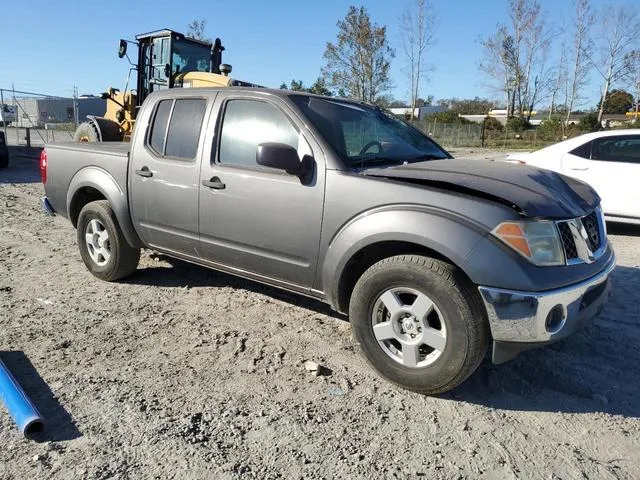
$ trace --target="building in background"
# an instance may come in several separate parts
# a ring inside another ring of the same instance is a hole
[[[45,124],[58,123],[74,123],[74,98],[46,97],[16,97],[15,101],[17,113],[14,125],[20,127],[34,127],[43,128]],[[78,116],[78,120],[81,122],[89,115],[103,116],[106,110],[106,100],[99,97],[88,96],[77,98]]]
[[[424,117],[429,115],[446,111],[446,107],[430,105],[426,106],[416,107],[414,111],[415,113],[415,117],[419,119],[423,119]],[[395,115],[409,117],[411,113],[411,109],[410,105],[405,107],[391,107],[387,109]]]

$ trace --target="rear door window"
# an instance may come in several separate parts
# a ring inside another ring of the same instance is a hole
[[[197,151],[206,108],[206,100],[199,98],[184,98],[173,100],[162,100],[158,104],[149,136],[148,146],[159,156],[176,160],[189,161],[195,158]]]
[[[177,99],[174,107],[169,126],[166,143],[165,156],[183,159],[193,159],[196,155],[205,111],[206,103],[204,99],[191,98],[189,99]]]

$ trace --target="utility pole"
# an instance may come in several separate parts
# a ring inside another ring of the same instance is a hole
[[[15,127],[16,135],[16,145],[20,145],[19,133],[18,116],[18,109],[16,103],[15,91],[15,87],[13,83],[12,84],[12,98],[13,106],[16,117],[16,123]]]
[[[79,122],[78,103],[78,90],[77,86],[74,85],[73,90],[73,103],[74,121],[75,127],[77,127]]]

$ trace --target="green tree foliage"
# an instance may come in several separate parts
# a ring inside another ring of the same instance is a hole
[[[439,104],[456,113],[471,115],[485,115],[494,107],[494,102],[483,98],[476,97],[472,99],[457,99],[459,98],[443,99],[438,101]]]
[[[601,124],[598,118],[598,112],[593,112],[586,115],[580,119],[579,126],[581,131],[586,133],[593,132],[597,131],[601,129]]]
[[[188,26],[186,36],[192,38],[210,43],[212,43],[211,38],[205,36],[206,20],[202,19],[203,20],[193,20]]]
[[[608,114],[624,114],[630,110],[634,103],[633,95],[621,89],[613,89],[608,94],[604,103],[603,113]]]
[[[537,136],[540,140],[551,141],[558,141],[562,140],[563,130],[562,126],[562,122],[557,118],[551,118],[543,121],[537,128]]]
[[[507,119],[506,126],[509,131],[518,133],[522,132],[527,129],[531,128],[530,123],[526,119],[522,117],[512,116]]]
[[[460,116],[456,113],[451,111],[446,111],[428,115],[425,117],[426,121],[430,123],[434,122],[438,123],[447,124],[469,124],[474,123]]]
[[[294,91],[299,91],[317,94],[319,95],[332,96],[332,92],[327,88],[325,83],[322,78],[318,78],[310,87],[305,87],[302,80],[298,80],[292,79],[288,86],[286,82],[282,83],[279,88],[282,89]]]
[[[484,120],[484,125],[485,131],[492,132],[501,132],[505,129],[502,123],[494,117],[487,116]]]
[[[394,52],[388,44],[385,26],[380,26],[372,22],[365,8],[361,7],[350,6],[347,14],[344,19],[337,22],[338,34],[336,44],[328,42],[324,54],[326,64],[322,71],[323,77],[330,87],[338,90],[342,89],[349,97],[372,103],[392,86],[390,75],[390,61],[394,56]]]

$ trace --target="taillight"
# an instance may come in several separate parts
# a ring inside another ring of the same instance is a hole
[[[47,175],[47,167],[48,163],[46,150],[44,149],[43,149],[40,155],[40,171],[42,183],[44,184],[46,183]]]

